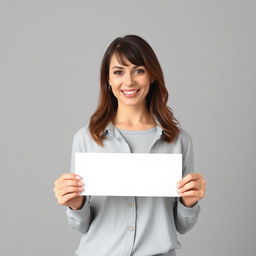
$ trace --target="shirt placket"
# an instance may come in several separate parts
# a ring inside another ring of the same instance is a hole
[[[127,205],[128,209],[126,210],[130,213],[128,213],[128,220],[126,224],[127,234],[126,240],[125,242],[124,255],[130,256],[132,253],[133,248],[135,240],[136,228],[137,211],[136,198],[134,197],[127,197]],[[125,153],[132,153],[128,144],[121,134],[117,131],[116,132],[117,138],[122,141],[121,142]],[[153,142],[150,147],[149,153],[151,153],[155,152],[154,147],[155,149],[155,144],[159,139],[160,136],[157,134]]]
[[[136,228],[136,204],[135,197],[126,197],[127,203],[127,208],[128,216],[125,229],[126,227],[127,232],[125,244],[124,253],[123,255],[127,255],[128,256],[132,254],[132,252],[134,244]],[[121,139],[122,147],[124,148],[124,152],[127,153],[131,153],[130,147],[129,146],[125,139],[124,139],[120,133],[118,133],[118,137],[120,141]]]

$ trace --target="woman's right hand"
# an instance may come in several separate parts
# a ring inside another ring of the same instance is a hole
[[[86,198],[85,196],[81,196],[80,193],[84,190],[83,185],[84,187],[84,183],[80,180],[82,179],[79,175],[72,173],[64,173],[54,182],[54,186],[53,190],[55,194],[55,197],[60,205],[67,206],[74,210],[78,210],[78,209],[82,208],[85,202]]]

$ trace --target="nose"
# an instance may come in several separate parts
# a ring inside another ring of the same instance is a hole
[[[133,77],[132,76],[128,71],[124,78],[124,81],[125,85],[130,86],[128,85],[132,85],[133,81]]]

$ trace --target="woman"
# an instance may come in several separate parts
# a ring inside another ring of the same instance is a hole
[[[66,212],[68,220],[71,226],[83,233],[76,255],[105,256],[126,256],[176,255],[175,249],[179,249],[181,245],[177,238],[177,231],[182,235],[194,226],[201,208],[197,202],[204,197],[206,183],[202,175],[193,172],[193,150],[191,137],[185,130],[180,127],[178,122],[174,117],[172,109],[167,106],[168,94],[164,81],[163,73],[155,53],[147,42],[139,36],[133,35],[116,38],[109,46],[103,58],[101,68],[101,82],[99,102],[95,113],[91,116],[89,124],[83,127],[75,134],[73,142],[70,173],[65,173],[55,181],[54,192],[59,204],[66,206]],[[74,174],[74,152],[118,152],[141,153],[183,153],[183,178],[179,183],[177,187],[180,197],[124,197],[102,196],[81,196],[80,192],[84,190],[84,184],[79,176]]]

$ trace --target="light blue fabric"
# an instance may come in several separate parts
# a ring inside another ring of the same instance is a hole
[[[150,129],[144,130],[137,130],[139,131],[130,130],[118,129],[118,130],[124,138],[128,144],[130,148],[131,153],[149,153],[150,151],[150,147],[153,141],[155,136],[157,135],[156,130],[157,132],[157,128],[155,127]]]
[[[179,249],[181,245],[177,237],[177,232],[184,234],[193,227],[197,220],[200,210],[199,202],[190,208],[183,205],[177,197],[125,197],[103,196],[87,196],[87,200],[82,208],[76,211],[66,206],[66,213],[70,226],[79,231],[83,234],[79,246],[74,255],[81,256],[151,256],[155,255],[170,256],[176,255],[175,249]],[[121,152],[132,153],[126,140],[131,140],[131,136],[124,138],[127,134],[123,130],[123,134],[110,122],[106,128],[105,133],[107,137],[104,141],[104,148],[100,147],[92,138],[89,132],[88,125],[84,126],[74,135],[71,159],[71,172],[75,172],[74,165],[74,156],[75,152]],[[183,169],[183,176],[194,171],[193,160],[193,149],[191,137],[183,128],[173,143],[166,143],[161,137],[162,133],[162,128],[157,124],[155,131],[154,137],[152,141],[152,132],[147,135],[151,141],[148,153],[182,153]],[[142,143],[138,139],[140,132],[143,137],[148,134],[140,131],[135,135],[136,140],[130,144]]]

